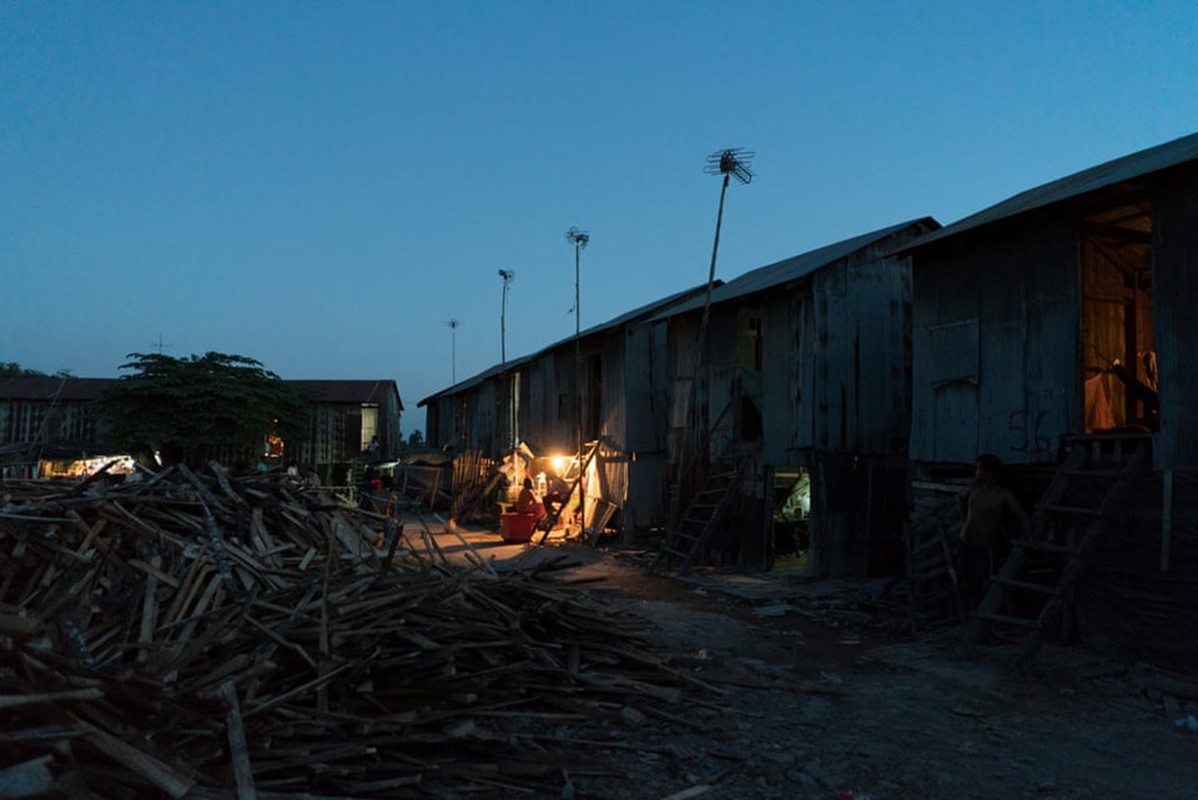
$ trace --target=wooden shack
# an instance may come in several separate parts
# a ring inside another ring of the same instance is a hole
[[[425,439],[430,447],[450,449],[457,452],[476,451],[492,457],[500,456],[521,440],[519,422],[521,405],[528,395],[526,375],[531,356],[524,356],[489,368],[419,401],[418,408],[423,407],[426,413]]]
[[[368,460],[385,461],[392,459],[399,452],[402,441],[401,428],[402,401],[395,381],[388,379],[372,380],[291,380],[287,382],[302,389],[309,395],[312,406],[308,440],[298,445],[295,452],[286,454],[285,458],[318,475],[322,481],[335,484],[345,483],[351,464]],[[369,451],[372,440],[376,435],[379,441],[378,453],[372,455]]]
[[[497,460],[519,443],[525,443],[537,456],[575,456],[579,448],[575,409],[579,409],[583,443],[600,442],[588,491],[588,520],[596,513],[611,514],[608,521],[626,531],[647,530],[665,523],[666,418],[669,387],[665,370],[665,332],[641,323],[663,309],[696,296],[703,289],[696,287],[644,305],[579,333],[577,362],[574,335],[551,344],[534,354],[496,366],[420,401],[427,410],[426,433],[431,446],[480,451]]]
[[[1190,607],[1198,592],[1198,374],[1188,362],[1198,351],[1198,135],[1191,135],[1087,170],[1022,193],[920,239],[906,252],[913,257],[915,354],[911,436],[913,527],[949,503],[980,453],[994,453],[1009,466],[1014,485],[1046,538],[1098,531],[1085,558],[1081,580],[1065,594],[1075,622],[1074,635],[1132,654],[1179,662],[1198,649],[1198,625]],[[1053,501],[1067,491],[1081,493],[1072,457],[1106,462],[1105,471],[1119,474],[1133,456],[1151,448],[1146,470],[1092,496],[1089,507]],[[1069,513],[1090,515],[1091,522],[1081,527],[1056,518]]]
[[[706,333],[701,335],[705,298],[701,296],[657,314],[652,323],[668,329],[672,476],[678,496],[668,549],[679,548],[687,559],[705,557],[754,569],[771,568],[780,554],[796,554],[805,561],[797,567],[825,576],[897,572],[910,404],[910,260],[890,254],[896,248],[940,226],[930,218],[921,218],[868,233],[753,270],[713,290]],[[731,473],[736,479],[721,492],[713,482]]]

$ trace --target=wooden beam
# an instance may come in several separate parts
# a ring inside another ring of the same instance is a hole
[[[1168,469],[1163,472],[1162,479],[1162,516],[1161,549],[1160,555],[1162,572],[1169,570],[1170,566],[1173,494],[1173,471]]]

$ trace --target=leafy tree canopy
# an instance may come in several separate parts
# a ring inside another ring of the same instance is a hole
[[[0,362],[0,377],[6,378],[34,376],[41,376],[45,374],[33,369],[24,368],[17,362]]]
[[[306,437],[309,406],[307,395],[249,357],[212,352],[180,358],[158,354],[129,353],[130,361],[119,368],[134,371],[114,382],[101,400],[115,442],[132,450],[157,449],[165,463],[183,462],[196,467],[214,458],[231,464],[238,461],[255,462],[262,455],[264,438],[272,431],[292,446]]]

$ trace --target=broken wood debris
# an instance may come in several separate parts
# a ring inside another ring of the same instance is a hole
[[[559,562],[497,574],[484,562],[460,569],[415,548],[391,559],[376,549],[380,519],[337,503],[332,496],[277,475],[232,476],[217,463],[205,470],[167,469],[147,481],[120,485],[9,481],[0,517],[0,677],[0,730],[4,730],[0,770],[15,770],[72,797],[135,796],[271,798],[327,796],[354,798],[443,796],[494,789],[541,793],[566,770],[585,775],[595,743],[535,732],[563,720],[602,718],[630,705],[658,720],[685,722],[690,700],[720,691],[670,664],[647,645],[648,622],[609,608],[581,589],[551,580]],[[643,750],[634,740],[603,745]]]

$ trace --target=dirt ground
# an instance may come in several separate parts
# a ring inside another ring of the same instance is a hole
[[[1078,800],[1085,798],[1198,799],[1198,734],[1174,727],[1162,708],[1161,686],[1180,679],[1138,664],[1119,664],[1068,646],[1043,647],[1030,670],[1014,671],[1015,645],[985,645],[967,663],[952,659],[960,629],[950,626],[912,636],[903,606],[875,598],[868,585],[804,582],[780,576],[699,575],[689,580],[647,575],[643,556],[571,543],[539,548],[500,545],[492,533],[467,536],[479,553],[499,569],[518,560],[568,554],[578,564],[562,575],[567,580],[600,579],[587,590],[617,609],[631,610],[654,623],[653,643],[675,655],[670,663],[722,692],[667,721],[633,713],[598,727],[595,723],[559,724],[549,732],[555,739],[612,742],[612,747],[588,746],[594,769],[561,777],[561,789],[545,797],[629,799],[693,798],[846,798],[880,800],[943,798]],[[445,540],[446,551],[460,558],[466,548]]]

